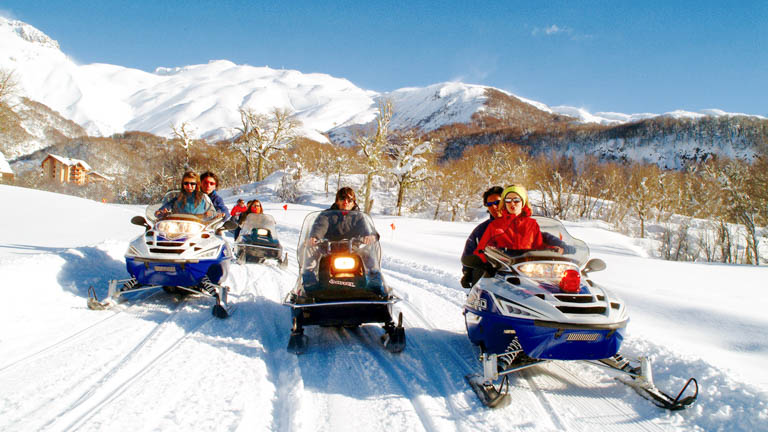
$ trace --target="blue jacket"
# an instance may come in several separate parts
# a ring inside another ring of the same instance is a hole
[[[208,195],[213,205],[217,212],[226,214],[225,219],[230,216],[229,210],[225,204],[223,198],[217,194],[215,190]]]
[[[469,255],[473,255],[477,247],[478,242],[493,219],[490,215],[488,219],[480,224],[472,231],[470,235],[466,241],[465,246],[462,257]],[[463,266],[463,270],[469,270],[470,268],[466,266]]]

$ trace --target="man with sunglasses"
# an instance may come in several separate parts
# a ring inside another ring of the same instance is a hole
[[[462,254],[462,259],[466,256],[472,256],[477,247],[478,241],[482,237],[490,223],[495,219],[501,217],[501,195],[504,189],[499,186],[493,186],[483,193],[483,203],[489,214],[489,218],[477,226],[471,233],[466,241],[464,250]],[[478,271],[471,267],[464,265],[462,271],[461,285],[465,288],[470,288],[473,284],[481,275],[476,278],[473,272]]]
[[[201,191],[209,197],[220,217],[225,219],[228,218],[230,213],[222,198],[217,194],[216,189],[219,182],[218,178],[214,173],[207,171],[200,176],[201,182]]]

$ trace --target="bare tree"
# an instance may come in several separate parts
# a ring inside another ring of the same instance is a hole
[[[407,189],[412,185],[424,181],[430,177],[430,175],[427,165],[427,159],[423,156],[432,152],[432,143],[427,141],[414,130],[408,130],[398,135],[397,139],[391,146],[389,151],[393,159],[389,172],[394,178],[398,185],[397,208],[397,215],[401,217],[401,210]]]
[[[269,115],[260,114],[249,108],[240,109],[242,127],[237,129],[240,133],[239,137],[230,145],[241,152],[245,158],[249,181],[252,181],[252,172],[253,164],[256,163],[256,182],[264,179],[264,163],[270,161],[269,157],[274,153],[285,149],[294,143],[297,137],[297,131],[301,124],[288,109],[274,108]]]
[[[7,125],[12,116],[10,101],[17,93],[18,89],[18,82],[15,77],[13,71],[4,69],[0,69],[0,131],[4,131],[7,127]]]
[[[389,100],[384,100],[379,103],[378,113],[376,121],[376,129],[370,135],[359,135],[354,139],[360,145],[362,154],[366,157],[366,173],[364,203],[365,212],[370,212],[373,203],[371,199],[372,191],[372,184],[373,176],[382,171],[384,164],[383,158],[384,152],[389,144],[389,126],[393,113],[393,103]]]
[[[182,122],[178,127],[172,124],[171,123],[172,134],[174,138],[180,141],[181,146],[185,151],[185,158],[184,169],[187,170],[190,168],[190,155],[191,147],[194,141],[192,136],[195,132],[195,128],[187,122]]]

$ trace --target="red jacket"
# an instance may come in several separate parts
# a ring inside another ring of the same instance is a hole
[[[517,216],[512,215],[503,210],[502,217],[492,220],[479,241],[474,253],[486,262],[483,251],[486,246],[493,246],[511,249],[541,249],[547,247],[543,240],[539,225],[531,216],[531,212],[530,208],[526,206],[522,210],[521,214]]]
[[[235,205],[231,211],[231,216],[236,217],[241,213],[247,210],[247,208],[245,205],[241,206],[239,205]]]

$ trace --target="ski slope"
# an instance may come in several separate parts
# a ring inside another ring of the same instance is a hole
[[[108,311],[86,309],[87,288],[92,285],[104,297],[109,279],[127,278],[123,256],[129,240],[143,231],[129,222],[143,207],[105,204],[57,194],[0,185],[0,200],[13,204],[0,213],[0,288],[5,299],[0,303],[0,431],[127,430],[431,431],[606,430],[768,430],[768,375],[762,370],[768,358],[767,268],[666,262],[648,258],[631,239],[609,231],[597,222],[565,223],[571,234],[588,242],[594,255],[607,261],[608,269],[592,277],[626,299],[632,316],[622,351],[629,356],[650,355],[658,387],[676,393],[690,376],[697,377],[701,390],[696,406],[675,414],[659,409],[616,380],[606,370],[581,363],[550,363],[520,372],[510,383],[512,405],[499,410],[484,409],[463,378],[478,369],[477,355],[467,339],[461,312],[466,293],[458,284],[462,244],[475,224],[373,215],[382,240],[384,278],[403,299],[396,307],[405,315],[407,350],[396,356],[380,347],[381,329],[373,324],[354,329],[308,327],[309,350],[300,357],[286,352],[291,312],[280,303],[297,280],[296,243],[305,213],[327,207],[333,197],[318,193],[307,194],[304,205],[289,204],[287,210],[273,198],[272,184],[263,184],[239,197],[258,197],[277,221],[280,240],[292,260],[286,270],[274,263],[233,265],[227,282],[236,311],[227,321],[211,316],[212,300],[193,296],[183,300],[163,292],[148,293],[142,301],[127,301]],[[237,198],[225,192],[230,206]]]

